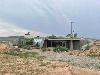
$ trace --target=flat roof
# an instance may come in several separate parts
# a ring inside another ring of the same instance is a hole
[[[65,38],[63,39],[47,39],[45,40],[56,41],[61,41],[59,40],[64,41],[73,40],[80,41],[82,39],[78,38],[71,39],[69,38]]]

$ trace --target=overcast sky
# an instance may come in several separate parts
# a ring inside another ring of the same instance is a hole
[[[89,37],[99,37],[100,39],[100,0],[0,0],[0,29],[3,33],[6,30],[5,34],[10,31],[10,32],[14,33],[10,30],[12,30],[12,26],[16,28],[17,25],[17,28],[21,28],[27,30],[35,31],[50,34],[63,35],[67,35],[70,31],[70,21],[74,21],[75,23],[73,24],[75,32],[76,32],[80,35],[86,36]],[[0,36],[4,34],[0,33]],[[6,29],[4,29],[5,27],[6,26]],[[10,27],[7,28],[7,26],[8,26]]]

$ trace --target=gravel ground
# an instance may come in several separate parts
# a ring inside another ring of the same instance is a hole
[[[100,71],[87,69],[88,68],[83,68],[77,67],[65,62],[57,61],[51,61],[45,60],[41,61],[36,59],[36,58],[31,57],[25,58],[20,58],[19,56],[15,56],[4,54],[0,54],[0,75],[100,75]],[[43,53],[44,54],[47,52]]]
[[[46,52],[41,52],[40,51],[39,56],[43,56],[46,57],[47,60],[56,60],[69,62],[69,63],[74,65],[77,66],[84,68],[95,69],[96,69],[100,70],[100,58],[99,57],[95,57],[83,56],[79,56],[69,55],[65,52],[61,53],[57,53],[48,51]]]

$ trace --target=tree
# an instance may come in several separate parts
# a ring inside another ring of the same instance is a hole
[[[40,46],[38,42],[37,42],[35,46],[36,48],[40,48]]]
[[[74,38],[77,38],[77,35],[79,34],[75,33],[74,36]]]
[[[26,45],[33,45],[33,38],[27,38],[26,41]]]
[[[71,36],[71,34],[69,34],[65,37],[70,38]]]
[[[50,36],[48,37],[52,39],[56,38],[57,37],[53,34]]]

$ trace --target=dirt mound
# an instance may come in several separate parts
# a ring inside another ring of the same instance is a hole
[[[69,51],[68,54],[71,55],[82,56],[84,56],[91,55],[89,56],[93,55],[97,55],[98,56],[99,55],[100,57],[100,48],[94,47],[92,47],[88,50],[79,50]]]
[[[5,43],[0,43],[0,52],[3,52],[9,49],[10,45],[9,47],[9,44]]]

